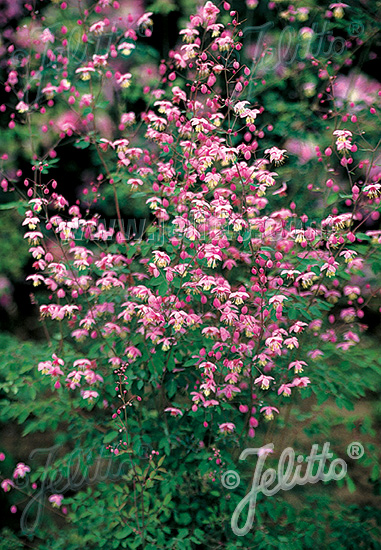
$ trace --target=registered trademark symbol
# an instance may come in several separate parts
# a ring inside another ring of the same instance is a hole
[[[351,23],[350,28],[350,35],[354,37],[359,36],[364,32],[364,27],[362,23],[360,22],[355,21]]]
[[[364,455],[364,448],[362,444],[358,442],[353,442],[348,445],[347,449],[347,453],[348,457],[354,460],[356,460],[360,458]]]

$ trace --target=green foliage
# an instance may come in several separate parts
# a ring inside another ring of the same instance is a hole
[[[2,395],[0,421],[3,425],[18,423],[23,427],[22,446],[26,449],[40,446],[38,432],[44,432],[44,446],[23,459],[33,468],[29,483],[36,482],[45,499],[52,493],[64,493],[64,505],[70,510],[66,517],[55,514],[52,508],[45,509],[35,531],[24,538],[40,550],[61,550],[64,539],[67,550],[107,548],[143,548],[143,532],[145,548],[170,549],[226,548],[307,550],[312,547],[346,549],[350,548],[379,549],[376,521],[378,512],[371,506],[364,508],[351,504],[348,496],[339,504],[337,493],[356,495],[361,486],[374,493],[379,482],[378,451],[374,444],[375,431],[370,418],[358,413],[340,415],[333,398],[341,395],[339,406],[356,403],[372,380],[368,370],[376,354],[369,349],[369,359],[356,369],[357,356],[348,364],[337,365],[336,369],[346,367],[346,375],[333,382],[336,371],[333,366],[325,365],[332,379],[321,390],[327,403],[323,408],[311,397],[296,405],[278,433],[282,441],[275,439],[276,447],[290,446],[307,455],[312,443],[321,445],[326,441],[333,441],[339,456],[349,461],[344,452],[349,441],[356,440],[365,443],[366,455],[356,463],[352,461],[345,486],[335,488],[335,483],[307,485],[269,497],[259,494],[254,526],[242,540],[231,533],[230,522],[234,509],[251,487],[256,458],[248,463],[239,463],[234,438],[221,438],[217,448],[222,449],[225,462],[219,466],[207,460],[214,455],[208,444],[208,430],[200,423],[192,428],[184,422],[177,422],[177,430],[163,428],[163,420],[145,407],[138,418],[129,414],[130,431],[143,435],[132,451],[122,451],[114,457],[104,448],[119,435],[107,426],[106,416],[98,409],[78,415],[80,403],[56,392],[54,397],[35,366],[47,348],[2,335],[0,358]],[[224,489],[219,479],[220,473],[228,469],[239,471],[242,483],[234,490]],[[19,538],[5,530],[6,548],[19,548]],[[264,428],[258,432],[257,446],[269,441]],[[277,467],[278,457],[266,461],[266,467]],[[38,511],[32,507],[27,518],[32,521]],[[147,460],[152,448],[160,453]],[[11,502],[18,501],[13,491],[10,495]],[[170,377],[167,387],[169,392],[173,381]]]
[[[0,274],[11,276],[14,278],[21,278],[23,269],[29,259],[28,246],[24,240],[21,232],[19,228],[23,217],[15,210],[18,205],[22,209],[21,203],[1,204],[0,225],[0,237],[2,249],[0,259]]]

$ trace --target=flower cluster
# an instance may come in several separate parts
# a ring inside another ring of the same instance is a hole
[[[159,407],[168,422],[181,422],[185,416],[208,423],[214,418],[216,436],[234,434],[239,424],[240,431],[253,438],[261,417],[271,421],[294,392],[308,392],[314,381],[313,363],[325,355],[320,346],[328,341],[344,352],[359,343],[365,306],[374,292],[361,275],[365,262],[355,234],[365,209],[371,216],[379,206],[380,184],[374,161],[369,159],[367,179],[356,186],[352,176],[361,163],[355,130],[331,128],[332,141],[324,157],[330,177],[326,184],[327,192],[339,193],[337,166],[349,173],[346,191],[351,208],[340,212],[334,204],[321,221],[321,229],[308,225],[309,217],[292,202],[275,208],[279,196],[286,196],[287,187],[277,175],[289,152],[265,139],[264,110],[246,91],[257,76],[240,58],[242,31],[237,14],[207,1],[180,33],[183,41],[160,66],[160,85],[148,91],[151,101],[142,114],[124,113],[117,128],[110,131],[102,122],[102,107],[98,99],[111,88],[121,93],[134,84],[133,70],[124,58],[133,59],[138,27],[149,34],[151,13],[124,29],[112,28],[119,40],[86,57],[78,68],[62,52],[55,60],[62,79],[42,87],[41,104],[28,102],[26,91],[29,85],[20,68],[10,67],[6,88],[20,99],[15,108],[18,118],[43,115],[60,100],[70,109],[70,118],[42,125],[42,131],[53,133],[59,142],[75,135],[77,146],[92,147],[100,165],[97,183],[93,185],[94,204],[111,188],[118,225],[107,228],[99,215],[79,201],[73,204],[56,190],[64,188],[64,182],[46,181],[43,158],[34,157],[34,178],[24,180],[29,200],[24,222],[35,272],[27,278],[34,287],[46,286],[48,299],[39,305],[41,317],[50,326],[58,323],[61,336],[59,352],[39,363],[38,370],[51,377],[56,391],[67,391],[91,404],[106,400],[107,389],[118,379],[117,392],[123,408],[151,406],[153,394],[160,393]],[[121,214],[120,189],[132,197],[143,195],[151,216],[150,233],[138,241],[126,234]],[[103,35],[112,23],[106,18],[92,22],[89,14],[82,39]],[[40,34],[39,43],[53,43],[55,38],[47,28]],[[332,306],[339,303],[338,313],[328,314]],[[54,159],[56,153],[53,145],[47,153]],[[368,236],[379,244],[379,233]],[[317,146],[318,161],[324,158]],[[332,5],[337,18],[339,5]],[[298,10],[295,17],[308,15]]]

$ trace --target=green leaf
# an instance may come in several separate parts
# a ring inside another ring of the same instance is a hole
[[[158,289],[158,292],[160,296],[165,296],[168,290],[168,282],[165,280],[163,280],[163,281],[160,285]]]
[[[115,440],[118,436],[119,435],[117,431],[111,431],[104,436],[103,440],[104,444],[106,444],[110,443]]]
[[[10,210],[15,208],[19,208],[21,206],[25,208],[29,207],[28,206],[26,202],[22,201],[14,201],[3,204],[0,204],[0,210]]]
[[[177,390],[177,383],[173,378],[167,385],[166,387],[169,399],[170,398],[172,398],[175,394]]]
[[[90,143],[91,142],[87,141],[81,140],[82,141],[77,141],[74,145],[76,148],[81,149],[85,149],[89,147]]]
[[[117,540],[121,540],[128,537],[132,532],[132,531],[131,527],[127,525],[123,528],[113,533],[113,535]]]
[[[103,109],[105,109],[110,103],[111,102],[107,100],[103,100],[105,101],[102,101],[96,104],[96,108]]]
[[[189,513],[182,513],[178,515],[176,519],[177,523],[181,525],[187,525],[191,523],[192,519]]]
[[[345,478],[346,483],[348,490],[350,493],[354,493],[356,491],[356,487],[355,484],[351,478],[347,475]]]
[[[327,199],[327,205],[329,206],[333,204],[338,201],[339,196],[338,193],[332,193]]]

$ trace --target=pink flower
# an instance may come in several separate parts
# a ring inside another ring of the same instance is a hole
[[[284,162],[285,158],[285,153],[288,151],[279,149],[277,147],[273,147],[265,150],[265,154],[268,154],[270,157],[270,161],[275,163],[276,164],[280,164]]]
[[[43,238],[43,236],[41,232],[37,231],[32,231],[25,233],[24,238],[27,238],[29,243],[35,245],[39,244],[39,240]]]
[[[270,406],[265,406],[260,409],[260,412],[263,412],[266,419],[268,420],[272,420],[274,417],[274,412],[279,414],[279,410],[277,408]]]
[[[207,1],[205,5],[202,9],[202,16],[204,21],[209,23],[214,23],[218,14],[220,11],[211,1]]]
[[[226,422],[219,425],[219,429],[221,433],[232,433],[235,429],[235,424],[230,422]]]
[[[269,300],[269,304],[272,304],[275,308],[280,305],[282,305],[285,300],[287,300],[289,299],[285,296],[280,294],[274,296]]]
[[[263,447],[261,447],[258,451],[258,457],[264,456],[270,454],[274,452],[273,449],[269,448],[265,446]]]
[[[306,387],[309,383],[310,385],[310,379],[307,377],[303,377],[299,378],[295,378],[292,383],[292,386],[297,387],[301,387],[299,388]]]
[[[291,394],[291,387],[294,385],[290,384],[283,384],[279,387],[278,391],[278,395],[282,395],[281,394],[286,397],[290,396]]]
[[[344,320],[344,321],[348,323],[353,322],[356,316],[356,311],[355,309],[351,307],[352,308],[343,309],[340,313],[340,318]]]
[[[363,188],[363,192],[367,197],[372,198],[378,197],[381,193],[381,185],[377,183],[373,183],[368,185]]]
[[[48,28],[47,28],[41,33],[40,38],[40,40],[44,43],[50,42],[53,43],[55,39],[54,36]]]
[[[152,16],[153,12],[146,12],[138,19],[137,24],[138,27],[143,27],[141,28],[145,29],[152,25],[153,23],[150,17]]]
[[[95,398],[99,396],[98,392],[91,390],[83,390],[85,391],[81,391],[81,396],[82,394],[83,399],[89,399],[89,401],[91,401]]]
[[[239,393],[241,390],[238,388],[234,386],[229,384],[230,385],[226,385],[224,389],[220,390],[218,390],[217,395],[218,395],[224,394],[225,395],[227,399],[231,399],[234,397],[235,393]]]
[[[301,372],[303,371],[303,367],[307,366],[307,363],[303,361],[297,361],[299,360],[292,362],[291,362],[288,367],[288,369],[290,369],[294,368],[294,372],[297,373]]]
[[[102,21],[99,21],[90,26],[89,30],[90,32],[94,32],[95,35],[100,35],[104,32],[106,24]]]
[[[9,479],[4,479],[1,484],[1,488],[6,492],[10,491],[11,488],[14,487],[14,483]]]
[[[257,384],[261,384],[261,389],[265,390],[269,389],[270,385],[270,382],[275,379],[274,378],[270,376],[268,376],[262,375],[255,379],[254,383]]]
[[[182,416],[183,414],[181,410],[177,408],[171,407],[169,407],[165,409],[164,412],[169,412],[171,416],[177,417],[178,416]]]
[[[50,84],[47,85],[47,86],[42,89],[42,93],[43,93],[46,95],[47,99],[51,99],[54,97],[54,93],[57,92],[57,87]]]
[[[18,463],[14,471],[13,476],[14,479],[20,478],[24,478],[26,474],[27,473],[31,471],[29,466],[28,466],[23,463]]]
[[[270,350],[270,351],[274,352],[278,355],[282,354],[281,353],[282,344],[283,342],[282,337],[277,336],[273,336],[266,339],[265,344]]]
[[[324,356],[324,353],[320,350],[318,349],[314,349],[316,350],[309,351],[307,354],[313,359],[315,359],[321,356]]]
[[[340,2],[338,3],[333,3],[329,5],[329,9],[333,10],[333,14],[335,18],[340,19],[344,16],[344,8],[349,7],[348,4],[347,4]]]
[[[131,80],[130,82],[132,76],[131,73],[127,73],[120,75],[117,79],[117,84],[121,86],[123,88],[127,88],[130,86],[131,82]]]
[[[63,499],[64,498],[63,495],[58,494],[54,494],[50,496],[48,500],[51,504],[52,502],[53,507],[58,508],[60,507]]]
[[[359,296],[361,295],[361,291],[359,287],[357,286],[349,286],[349,285],[344,287],[344,294],[346,297],[347,295],[350,300],[354,300]]]
[[[307,323],[299,321],[295,322],[290,328],[290,333],[293,332],[294,332],[297,334],[302,332],[304,328],[304,327],[308,326]]]
[[[132,360],[135,361],[137,357],[141,357],[142,355],[141,351],[137,348],[133,346],[128,346],[125,350],[124,352],[127,357]]]
[[[284,343],[286,346],[286,347],[290,349],[299,348],[299,343],[296,337],[293,337],[285,339]]]
[[[80,78],[85,81],[90,79],[91,78],[91,74],[95,72],[95,71],[94,67],[88,66],[84,67],[81,67],[76,69],[75,73],[80,75]]]
[[[359,343],[360,339],[359,336],[351,331],[349,331],[344,334],[344,339],[348,341],[350,341],[354,343]]]
[[[21,114],[27,112],[29,110],[29,106],[25,103],[26,102],[21,101],[16,105],[15,109]]]
[[[154,257],[154,262],[158,267],[162,268],[168,266],[170,262],[170,257],[164,252],[158,250],[154,250],[156,251],[153,251]]]
[[[192,401],[196,404],[198,404],[200,401],[205,402],[205,399],[202,393],[193,391],[195,392],[191,392],[192,397]]]
[[[352,147],[351,139],[352,137],[352,132],[348,130],[335,130],[333,133],[334,136],[337,136],[336,142],[337,150],[341,152],[344,152],[351,149]]]

